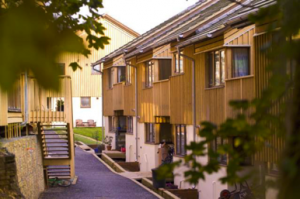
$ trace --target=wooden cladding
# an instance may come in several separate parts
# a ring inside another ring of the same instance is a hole
[[[164,80],[166,81],[156,82],[154,83],[153,88],[153,94],[154,96],[153,101],[154,115],[157,116],[170,116],[170,85],[169,80]]]
[[[113,97],[112,101],[113,105],[113,109],[114,111],[117,110],[123,110],[124,108],[124,83],[117,83],[119,84],[114,84],[112,92],[113,93]]]

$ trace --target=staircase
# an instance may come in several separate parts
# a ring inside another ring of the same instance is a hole
[[[73,157],[71,147],[73,147],[71,143],[71,137],[70,124],[68,123],[64,125],[54,125],[44,124],[38,123],[38,135],[41,146],[42,152],[43,162],[45,173],[47,179],[52,178],[70,179],[73,173],[71,163],[72,165],[71,157]]]

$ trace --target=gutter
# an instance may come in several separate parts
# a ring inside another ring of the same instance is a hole
[[[181,48],[177,47],[177,51],[179,56],[178,57],[178,63],[180,63],[180,56],[181,56],[191,61],[192,61],[192,112],[193,128],[193,135],[194,143],[196,140],[196,108],[196,103],[195,86],[195,59],[192,58],[186,55],[180,53],[180,49]]]

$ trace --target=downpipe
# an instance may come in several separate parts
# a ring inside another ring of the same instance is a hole
[[[191,61],[192,63],[192,114],[193,130],[193,139],[195,143],[196,141],[196,109],[196,103],[195,86],[195,59],[192,58],[186,55],[180,53],[180,51],[179,47],[177,47],[178,57],[178,65],[180,62],[180,56],[181,56]]]

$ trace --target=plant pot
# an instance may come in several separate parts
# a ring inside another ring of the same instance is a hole
[[[107,145],[106,148],[109,152],[112,148],[112,146],[111,145]]]

